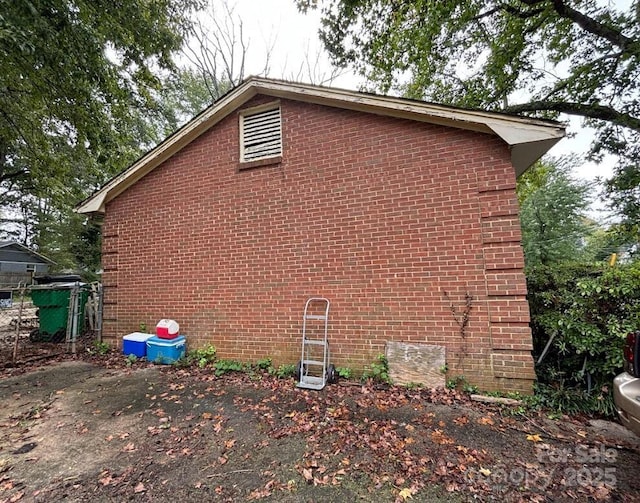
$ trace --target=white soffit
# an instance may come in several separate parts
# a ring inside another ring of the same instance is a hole
[[[515,124],[493,123],[490,126],[493,131],[511,147],[511,160],[518,177],[529,167],[564,137],[565,131],[563,127],[559,126],[553,129],[548,126],[539,126],[535,124],[528,124],[527,127],[522,127]]]
[[[559,123],[495,113],[461,109],[398,98],[372,95],[353,91],[280,81],[255,77],[251,77],[242,84],[230,92],[136,162],[126,170],[109,181],[99,190],[76,207],[78,213],[104,213],[106,204],[158,166],[245,103],[257,94],[401,118],[497,135],[510,146],[512,163],[518,176],[545,153],[565,135],[565,128]]]

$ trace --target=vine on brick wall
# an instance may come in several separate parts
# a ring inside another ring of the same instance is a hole
[[[464,301],[464,306],[461,310],[457,308],[447,292],[444,290],[444,296],[449,303],[451,313],[455,321],[459,327],[459,334],[461,338],[461,342],[460,349],[458,353],[458,363],[461,368],[463,368],[463,359],[468,355],[467,340],[467,329],[469,322],[473,298],[469,292],[465,292]]]

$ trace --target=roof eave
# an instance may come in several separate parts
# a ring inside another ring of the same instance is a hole
[[[247,86],[242,93],[231,93],[222,98],[216,103],[204,111],[133,164],[129,168],[110,180],[99,190],[75,207],[75,212],[83,214],[100,214],[105,212],[106,203],[115,198],[154,169],[216,124],[234,110],[257,94],[254,88]]]
[[[510,146],[512,163],[518,178],[530,166],[547,152],[565,136],[565,128],[559,125],[556,128],[544,127],[534,124],[527,124],[526,127],[519,127],[513,124],[505,124],[501,122],[491,123],[490,127],[493,131],[497,135]]]
[[[497,135],[510,146],[512,162],[517,176],[521,174],[565,135],[565,128],[559,123],[513,116],[497,113],[460,109],[445,106],[412,101],[399,98],[370,95],[352,91],[252,77],[226,95],[136,162],[128,169],[108,182],[98,191],[76,207],[78,213],[91,214],[104,213],[106,204],[123,192],[151,171],[216,124],[254,96],[259,94],[381,115],[418,121]]]
[[[43,255],[39,253],[16,241],[6,241],[0,245],[1,248],[12,246],[17,246],[29,254],[36,257],[40,259],[44,262],[50,265],[57,265],[56,262]]]

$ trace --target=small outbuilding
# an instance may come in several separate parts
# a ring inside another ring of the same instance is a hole
[[[49,270],[50,266],[54,264],[52,260],[15,241],[0,241],[0,288],[14,288],[20,285],[28,285],[32,283],[34,276],[46,274]]]
[[[359,371],[390,345],[398,352],[438,347],[450,376],[461,376],[484,389],[530,391],[535,378],[515,179],[565,135],[560,123],[338,89],[252,77],[234,89],[79,205],[78,212],[103,217],[104,338],[117,341],[143,324],[150,326],[163,317],[177,320],[191,347],[214,343],[220,358],[254,361],[271,356],[275,364],[296,362],[300,356],[302,313],[307,297],[325,297],[331,301],[329,335],[332,363]]]

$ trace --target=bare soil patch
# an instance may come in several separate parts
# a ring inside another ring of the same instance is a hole
[[[317,393],[296,388],[293,380],[279,380],[264,373],[215,375],[209,369],[182,369],[139,363],[125,367],[123,356],[83,361],[64,358],[44,366],[4,370],[0,383],[0,501],[281,501],[639,501],[640,442],[616,429],[570,417],[554,422],[542,416],[514,415],[512,408],[474,403],[454,391],[340,383]]]

